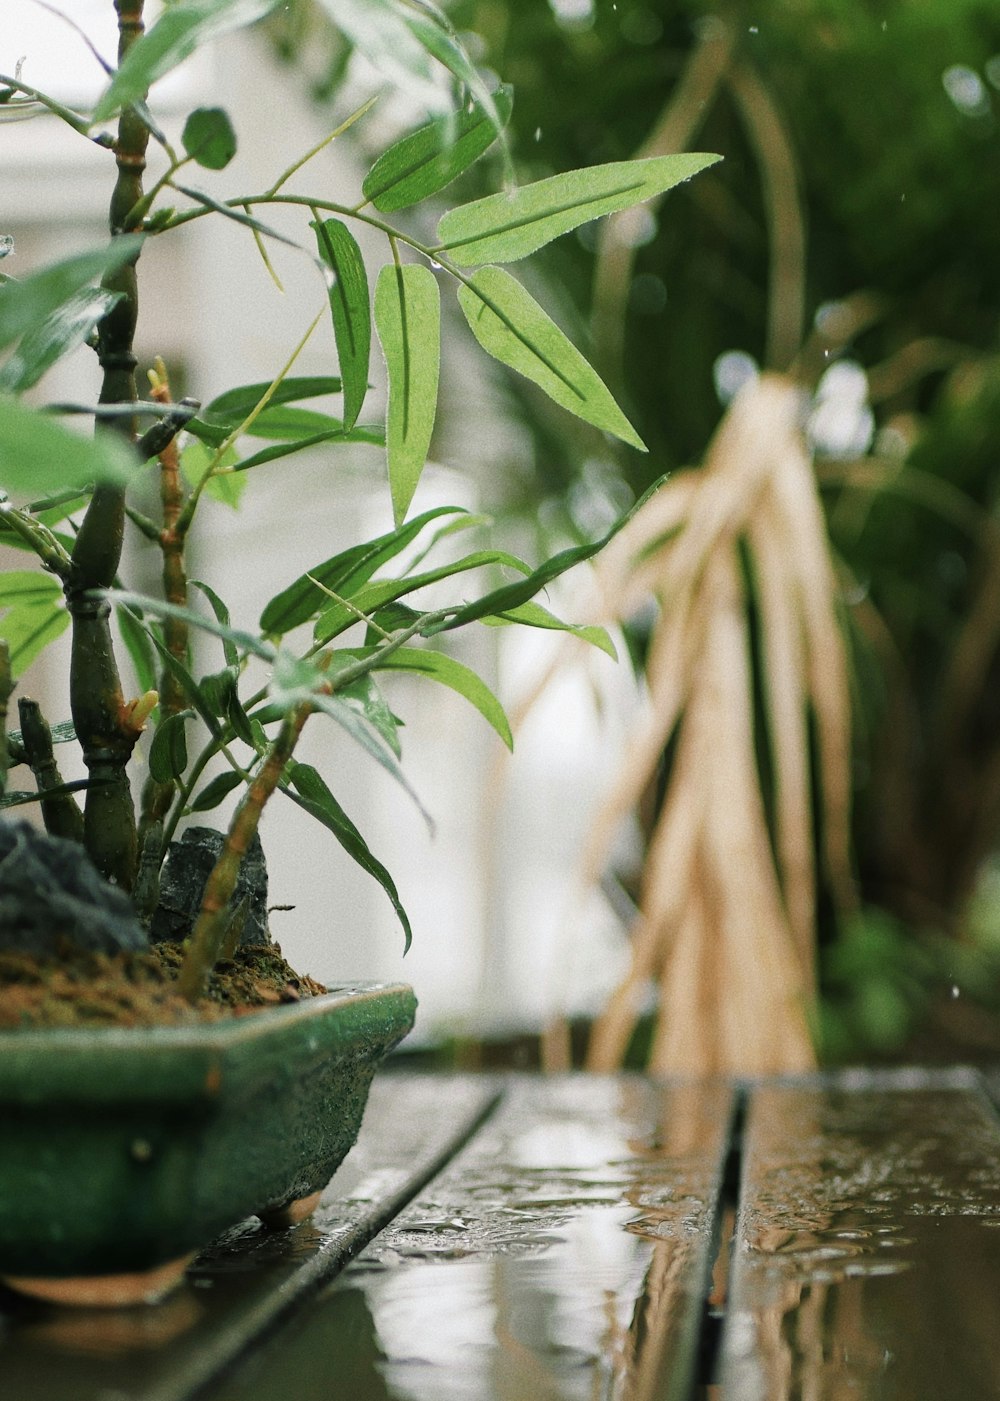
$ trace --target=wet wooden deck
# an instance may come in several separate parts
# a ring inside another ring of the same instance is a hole
[[[67,1312],[0,1296],[0,1398],[4,1401],[389,1401],[773,1401],[887,1398],[900,1401],[994,1401],[1000,1394],[1000,1123],[992,1100],[1000,1081],[960,1072],[837,1076],[739,1087],[721,1083],[658,1085],[638,1077],[564,1078],[384,1075],[376,1082],[360,1142],[331,1183],[313,1220],[279,1234],[248,1221],[196,1261],[182,1290],[157,1308],[114,1312]]]

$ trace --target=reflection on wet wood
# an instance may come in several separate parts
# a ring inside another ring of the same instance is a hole
[[[298,1314],[270,1347],[212,1396],[214,1401],[272,1401],[292,1395],[301,1401],[349,1395],[353,1401],[577,1401],[679,1401],[691,1394],[702,1306],[715,1247],[714,1224],[729,1133],[732,1093],[718,1084],[661,1089],[637,1079],[568,1078],[512,1081],[499,1110],[457,1157],[312,1305]]]
[[[838,1401],[842,1397],[857,1401],[993,1401],[1000,1393],[1000,1330],[996,1322],[1000,1275],[1000,1131],[994,1111],[970,1077],[953,1077],[950,1085],[939,1076],[862,1084],[858,1080],[756,1088],[750,1098],[741,1199],[721,1371],[722,1401]]]
[[[437,1078],[382,1076],[375,1079],[359,1141],[324,1193],[314,1218],[289,1231],[267,1232],[255,1218],[236,1229],[195,1262],[182,1289],[160,1306],[125,1310],[56,1310],[0,1292],[0,1397],[8,1401],[182,1401],[198,1391],[296,1303],[342,1267],[462,1143],[497,1096],[492,1084],[467,1077],[450,1077],[445,1095]]]

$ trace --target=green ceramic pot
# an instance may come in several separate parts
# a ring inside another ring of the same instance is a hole
[[[203,1027],[0,1032],[0,1275],[8,1277],[112,1276],[149,1271],[189,1255],[250,1214],[275,1214],[321,1190],[355,1141],[377,1062],[411,1029],[416,1004],[412,989],[401,985],[340,989],[318,998]]]

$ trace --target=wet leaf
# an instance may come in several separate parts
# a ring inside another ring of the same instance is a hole
[[[477,103],[471,108],[439,118],[407,136],[389,148],[373,165],[362,185],[365,198],[382,212],[392,212],[411,206],[444,188],[491,147],[499,134],[495,119]],[[512,110],[512,90],[505,85],[493,96],[495,112],[502,126],[506,126]]]
[[[478,342],[493,357],[539,385],[557,403],[580,418],[644,451],[644,444],[615,401],[602,379],[531,295],[505,269],[490,266],[476,272],[469,283],[461,285],[458,295],[461,308]]]
[[[335,275],[329,290],[329,300],[344,392],[344,425],[349,429],[355,425],[367,392],[371,335],[371,313],[367,275],[359,246],[347,227],[335,218],[310,225],[315,230],[321,258]]]
[[[442,217],[437,230],[441,249],[459,266],[512,262],[524,258],[552,240],[592,220],[639,203],[663,193],[721,159],[715,155],[688,153],[594,166],[553,176],[509,192],[498,193],[448,211]]]
[[[438,286],[430,269],[414,264],[384,266],[377,279],[375,298],[375,321],[388,373],[388,403],[386,423],[388,468],[395,523],[400,525],[409,507],[428,454],[436,414],[440,356],[440,302]]]

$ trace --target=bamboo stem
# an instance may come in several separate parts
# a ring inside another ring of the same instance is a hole
[[[130,725],[112,642],[109,603],[95,599],[93,591],[112,586],[119,566],[124,534],[125,495],[123,486],[104,482],[96,487],[74,545],[65,591],[72,622],[70,697],[74,724],[94,786],[88,790],[84,816],[84,841],[93,861],[108,879],[130,891],[135,879],[137,856],[135,812],[126,769],[138,732]],[[104,288],[123,294],[98,325],[98,357],[104,374],[100,403],[129,403],[137,400],[133,341],[139,307],[135,258],[104,278]],[[118,175],[109,210],[112,237],[127,232],[126,216],[141,197],[148,129],[133,106],[121,113],[115,150]],[[114,0],[119,22],[119,64],[143,31],[143,0]],[[135,442],[136,420],[126,417],[98,426],[98,431],[119,431]]]
[[[38,703],[30,698],[22,697],[18,703],[22,742],[39,793],[43,795],[53,790],[60,790],[51,796],[41,796],[41,809],[46,830],[49,834],[79,842],[83,841],[84,834],[83,817],[72,795],[65,790],[63,777],[54,758],[51,732]]]
[[[162,584],[165,601],[180,607],[187,607],[188,593],[184,553],[185,531],[179,527],[184,500],[177,443],[175,437],[159,452],[162,525],[156,536],[162,556]],[[176,782],[159,783],[150,776],[144,788],[139,833],[142,842],[152,825],[165,820],[176,790]],[[159,694],[162,720],[179,712],[188,703],[183,689],[173,670],[164,664],[160,674]],[[189,633],[187,621],[167,614],[163,623],[165,645],[170,655],[183,665],[187,664]],[[158,359],[151,375],[151,398],[165,406],[171,404],[171,391],[165,367]]]
[[[192,1004],[203,994],[213,967],[219,956],[229,930],[229,904],[236,886],[241,863],[258,828],[264,806],[277,787],[312,708],[308,700],[287,713],[263,764],[240,802],[232,819],[224,847],[206,883],[199,915],[186,948],[186,955],[178,979],[179,991]]]

